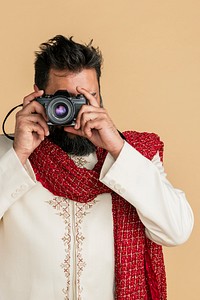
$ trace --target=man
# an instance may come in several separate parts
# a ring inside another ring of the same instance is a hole
[[[85,46],[62,36],[57,36],[42,45],[36,55],[34,92],[24,98],[23,107],[16,115],[16,123],[13,146],[5,137],[1,137],[1,151],[0,174],[1,178],[0,213],[1,218],[0,229],[0,288],[2,300],[46,300],[77,299],[82,300],[141,299],[166,299],[166,280],[161,245],[172,246],[185,242],[190,235],[193,225],[193,214],[183,192],[172,187],[165,175],[162,163],[163,144],[156,134],[132,132],[119,133],[102,104],[100,92],[100,82],[102,58],[101,53],[90,44]],[[46,109],[35,98],[46,95],[53,95],[58,91],[67,91],[72,98],[80,94],[88,101],[80,109],[74,126],[48,126]]]

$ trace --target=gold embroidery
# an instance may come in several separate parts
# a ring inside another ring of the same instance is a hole
[[[83,168],[86,164],[87,163],[89,162],[83,157],[79,156],[71,155],[70,157],[79,168]]]
[[[75,243],[76,269],[72,271],[76,273],[77,300],[81,300],[81,294],[83,289],[81,285],[81,276],[83,271],[86,266],[86,263],[83,258],[82,253],[82,249],[85,238],[83,234],[81,229],[81,225],[85,216],[90,212],[91,208],[97,203],[96,199],[88,203],[83,203],[73,202],[74,208],[74,216],[70,216],[70,200],[63,197],[55,197],[48,202],[53,208],[57,210],[57,214],[63,219],[65,226],[65,231],[64,235],[62,239],[64,246],[66,255],[63,263],[60,265],[64,272],[67,280],[66,284],[66,288],[62,290],[65,296],[65,300],[69,300],[70,298],[69,291],[70,293],[70,287],[73,283],[70,282],[70,263],[72,258],[70,254],[72,249],[71,240],[72,229],[71,218],[74,218],[75,233],[74,234]],[[78,167],[83,168],[88,162],[84,157],[70,156]]]
[[[77,284],[78,300],[81,300],[81,295],[82,289],[80,281],[81,275],[86,264],[82,256],[82,250],[83,242],[85,238],[81,230],[81,225],[83,221],[83,219],[89,212],[89,211],[94,205],[94,204],[98,201],[94,200],[89,203],[84,203],[84,204],[76,202],[75,205],[75,215],[76,223],[75,221],[76,235],[76,249],[77,269]]]
[[[55,197],[51,200],[47,202],[52,206],[52,207],[58,211],[57,214],[63,218],[65,225],[65,232],[63,237],[62,240],[64,244],[66,257],[65,256],[64,262],[60,265],[63,270],[64,270],[65,276],[67,280],[66,289],[63,289],[63,293],[65,294],[65,299],[63,300],[69,300],[69,296],[70,278],[70,261],[71,239],[71,224],[70,219],[69,202],[65,199],[67,198],[59,197]]]

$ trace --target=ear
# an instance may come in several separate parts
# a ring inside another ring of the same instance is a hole
[[[35,83],[34,85],[34,91],[37,92],[39,91],[39,89]]]

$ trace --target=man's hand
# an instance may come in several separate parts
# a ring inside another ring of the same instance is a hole
[[[41,96],[43,93],[43,91],[35,91],[24,98],[23,103],[23,107],[16,115],[16,122],[15,129],[14,142],[13,146],[22,164],[24,165],[27,159],[30,155],[39,145],[49,133],[46,114],[44,109],[42,105],[35,101],[33,101],[35,98]]]
[[[91,141],[94,145],[105,149],[116,159],[120,152],[124,144],[124,140],[120,136],[117,130],[105,109],[100,106],[94,96],[90,93],[84,89],[77,87],[77,91],[81,94],[83,94],[88,101],[89,105],[83,105],[80,110],[77,117],[76,121],[76,125],[74,127],[66,127],[63,129],[67,132],[71,133],[85,137]]]

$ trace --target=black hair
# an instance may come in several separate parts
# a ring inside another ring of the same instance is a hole
[[[73,41],[73,37],[67,38],[61,35],[56,35],[56,36],[44,43],[40,44],[40,51],[35,52],[36,56],[35,63],[35,84],[41,89],[45,90],[48,83],[50,69],[53,68],[59,70],[67,70],[73,72],[79,72],[84,69],[96,69],[97,79],[100,87],[100,81],[102,61],[102,57],[101,53],[99,49],[92,46],[92,39],[88,45],[79,44],[79,43]]]

